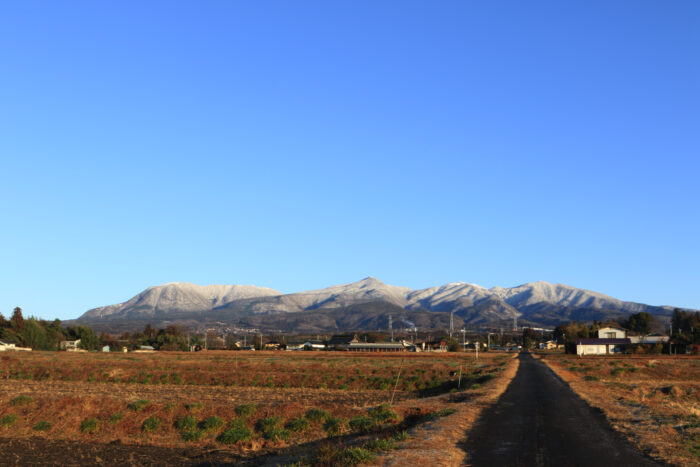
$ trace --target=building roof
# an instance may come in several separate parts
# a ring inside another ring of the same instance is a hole
[[[347,345],[358,340],[355,334],[339,334],[337,335],[333,335],[330,339],[327,344],[330,346],[341,345]]]
[[[603,329],[610,328],[618,330],[627,331],[624,327],[617,323],[601,323],[600,328],[599,326],[598,330]]]
[[[618,345],[631,344],[631,340],[628,338],[588,338],[584,339],[578,339],[576,342],[577,345]]]
[[[373,343],[356,342],[348,344],[350,349],[363,348],[374,348],[378,349],[395,348],[404,348],[404,344],[400,343]]]

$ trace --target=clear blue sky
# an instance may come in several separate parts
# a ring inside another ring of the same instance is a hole
[[[372,275],[388,283],[418,288],[457,281],[506,286],[539,280],[564,283],[635,301],[700,308],[700,1],[610,1],[581,2],[390,1],[3,2],[0,11],[0,311],[7,316],[17,304],[30,316],[70,319],[93,307],[124,301],[149,286],[171,281],[256,284],[290,292],[350,282]]]

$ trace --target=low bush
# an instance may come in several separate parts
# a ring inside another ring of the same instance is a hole
[[[226,430],[220,434],[216,440],[223,444],[232,444],[240,442],[249,441],[253,437],[253,432],[246,424],[244,420],[240,419],[234,419],[229,424]]]
[[[599,378],[596,376],[591,375],[587,375],[582,378],[586,381],[593,381],[591,382],[599,381]]]
[[[259,420],[256,424],[256,429],[261,432],[278,427],[282,420],[280,416],[271,416]]]
[[[242,417],[247,417],[253,415],[256,411],[256,406],[253,404],[247,403],[249,404],[244,404],[238,405],[235,409],[236,414]]]
[[[313,422],[319,422],[326,419],[331,415],[327,411],[320,409],[313,408],[306,412],[305,417],[309,420]]]
[[[260,420],[257,422],[256,427],[261,433],[265,439],[268,439],[273,441],[284,440],[289,437],[289,431],[281,428],[280,427],[282,420],[279,416],[271,416]]]
[[[352,466],[369,463],[374,460],[375,456],[372,452],[364,448],[358,447],[348,448],[343,451],[341,456],[343,465]]]
[[[201,424],[201,430],[208,431],[215,430],[223,426],[224,422],[220,417],[216,416],[210,416],[204,420]]]
[[[324,423],[322,427],[325,432],[330,436],[338,436],[342,434],[344,430],[345,426],[345,422],[341,419],[336,417],[328,417]]]
[[[95,418],[86,418],[81,422],[80,427],[80,431],[83,433],[88,433],[88,434],[97,432],[99,428],[99,421]]]
[[[12,399],[10,403],[13,406],[24,405],[29,403],[33,401],[34,399],[30,396],[25,395],[21,395]]]
[[[185,404],[185,407],[187,411],[192,412],[196,412],[202,409],[203,407],[203,403],[199,402],[195,402],[197,403],[191,403]]]
[[[365,444],[365,449],[375,452],[385,451],[389,451],[395,449],[396,447],[394,440],[390,439],[375,439]]]
[[[197,419],[193,416],[188,415],[180,418],[176,420],[175,425],[176,429],[180,431],[190,431],[196,428],[198,423]]]
[[[154,415],[148,418],[143,422],[142,427],[142,431],[147,432],[149,432],[154,431],[160,427],[162,422],[161,421],[158,417]]]
[[[204,433],[200,430],[195,429],[193,430],[185,431],[181,433],[181,438],[185,441],[190,442],[199,440],[202,437]]]
[[[441,409],[434,412],[429,416],[432,418],[438,418],[448,416],[456,412],[456,409],[450,408],[443,408],[445,409]]]
[[[123,418],[123,413],[121,412],[117,412],[110,415],[109,420],[110,423],[115,424],[122,420]]]
[[[309,428],[310,424],[306,418],[300,417],[295,417],[289,421],[286,425],[287,429],[292,432],[302,432]]]
[[[45,421],[41,421],[34,425],[33,430],[38,431],[47,431],[51,428],[51,424],[49,422]]]
[[[350,428],[354,430],[365,431],[369,431],[378,425],[376,419],[364,416],[356,416],[349,420],[348,424]]]
[[[0,427],[4,427],[7,428],[13,426],[16,422],[18,418],[19,417],[15,414],[9,414],[0,418]]]
[[[407,431],[403,430],[395,434],[394,438],[397,442],[401,442],[407,440],[409,436],[408,435]]]
[[[392,409],[389,404],[385,403],[378,406],[374,408],[369,409],[369,415],[374,419],[379,422],[386,422],[397,421],[399,417],[396,411]]]
[[[133,411],[138,412],[142,410],[147,406],[149,405],[150,401],[148,400],[137,400],[127,405],[127,408]]]

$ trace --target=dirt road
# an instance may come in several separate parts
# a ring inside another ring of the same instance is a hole
[[[468,435],[465,447],[468,454],[468,464],[476,467],[487,466],[591,466],[598,467],[655,466],[659,465],[635,450],[630,444],[614,431],[602,414],[590,407],[540,361],[536,360],[529,354],[523,352],[520,356],[519,370],[511,384],[495,406],[486,411]]]

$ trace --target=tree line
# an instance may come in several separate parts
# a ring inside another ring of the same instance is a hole
[[[0,339],[13,342],[20,346],[27,347],[37,350],[58,350],[61,341],[81,339],[81,347],[87,350],[96,350],[100,344],[100,340],[93,330],[86,326],[63,326],[58,319],[51,321],[40,319],[34,317],[24,318],[20,307],[16,307],[8,320],[0,313]]]

